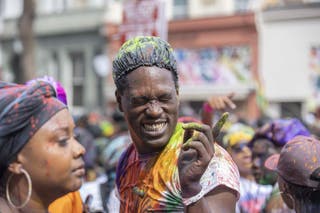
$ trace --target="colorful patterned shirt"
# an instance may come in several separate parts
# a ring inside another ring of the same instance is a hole
[[[239,173],[235,164],[228,153],[222,148],[215,143],[215,153],[200,181],[202,188],[201,192],[195,196],[187,199],[182,198],[177,164],[180,151],[182,144],[184,130],[183,129],[181,123],[178,123],[174,133],[169,142],[162,152],[144,155],[139,155],[133,144],[123,153],[119,162],[116,181],[120,203],[120,212],[124,213],[133,212],[183,212],[184,206],[195,202],[219,185],[224,185],[238,192],[239,198]]]

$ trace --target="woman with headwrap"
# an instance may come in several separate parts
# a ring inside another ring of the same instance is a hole
[[[73,131],[74,123],[66,105],[57,98],[58,92],[50,83],[42,81],[36,81],[26,85],[19,85],[0,82],[0,184],[0,212],[47,212],[49,204],[58,198],[68,193],[79,189],[82,183],[82,179],[84,175],[84,163],[82,159],[85,150],[74,137]]]

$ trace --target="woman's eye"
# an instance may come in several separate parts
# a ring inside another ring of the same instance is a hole
[[[73,138],[74,136],[74,140],[75,138],[78,142],[80,139],[80,135],[77,131],[77,133],[74,133]]]
[[[63,140],[59,140],[59,145],[62,146],[66,146],[68,143],[68,139],[61,139]]]

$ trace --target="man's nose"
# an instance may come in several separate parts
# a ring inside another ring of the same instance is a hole
[[[162,107],[161,106],[158,101],[150,101],[148,104],[148,106],[146,110],[146,112],[149,116],[154,117],[158,117],[163,111]]]

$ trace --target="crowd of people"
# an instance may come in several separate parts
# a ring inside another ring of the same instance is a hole
[[[232,113],[238,106],[232,100],[234,94],[210,97],[204,102],[201,111],[196,115],[182,116],[179,98],[179,78],[176,61],[171,46],[165,41],[157,37],[143,36],[128,40],[120,49],[113,62],[113,77],[116,87],[115,97],[118,106],[109,118],[93,112],[79,116],[73,116],[68,107],[67,96],[61,84],[50,77],[35,79],[23,85],[3,82],[0,83],[0,212],[125,212],[191,212],[284,213],[295,212],[299,213],[320,212],[320,142],[307,125],[297,118],[264,119],[259,125],[250,124],[241,118],[229,119],[222,126],[220,132],[213,132],[216,127],[215,115],[228,111]]]

